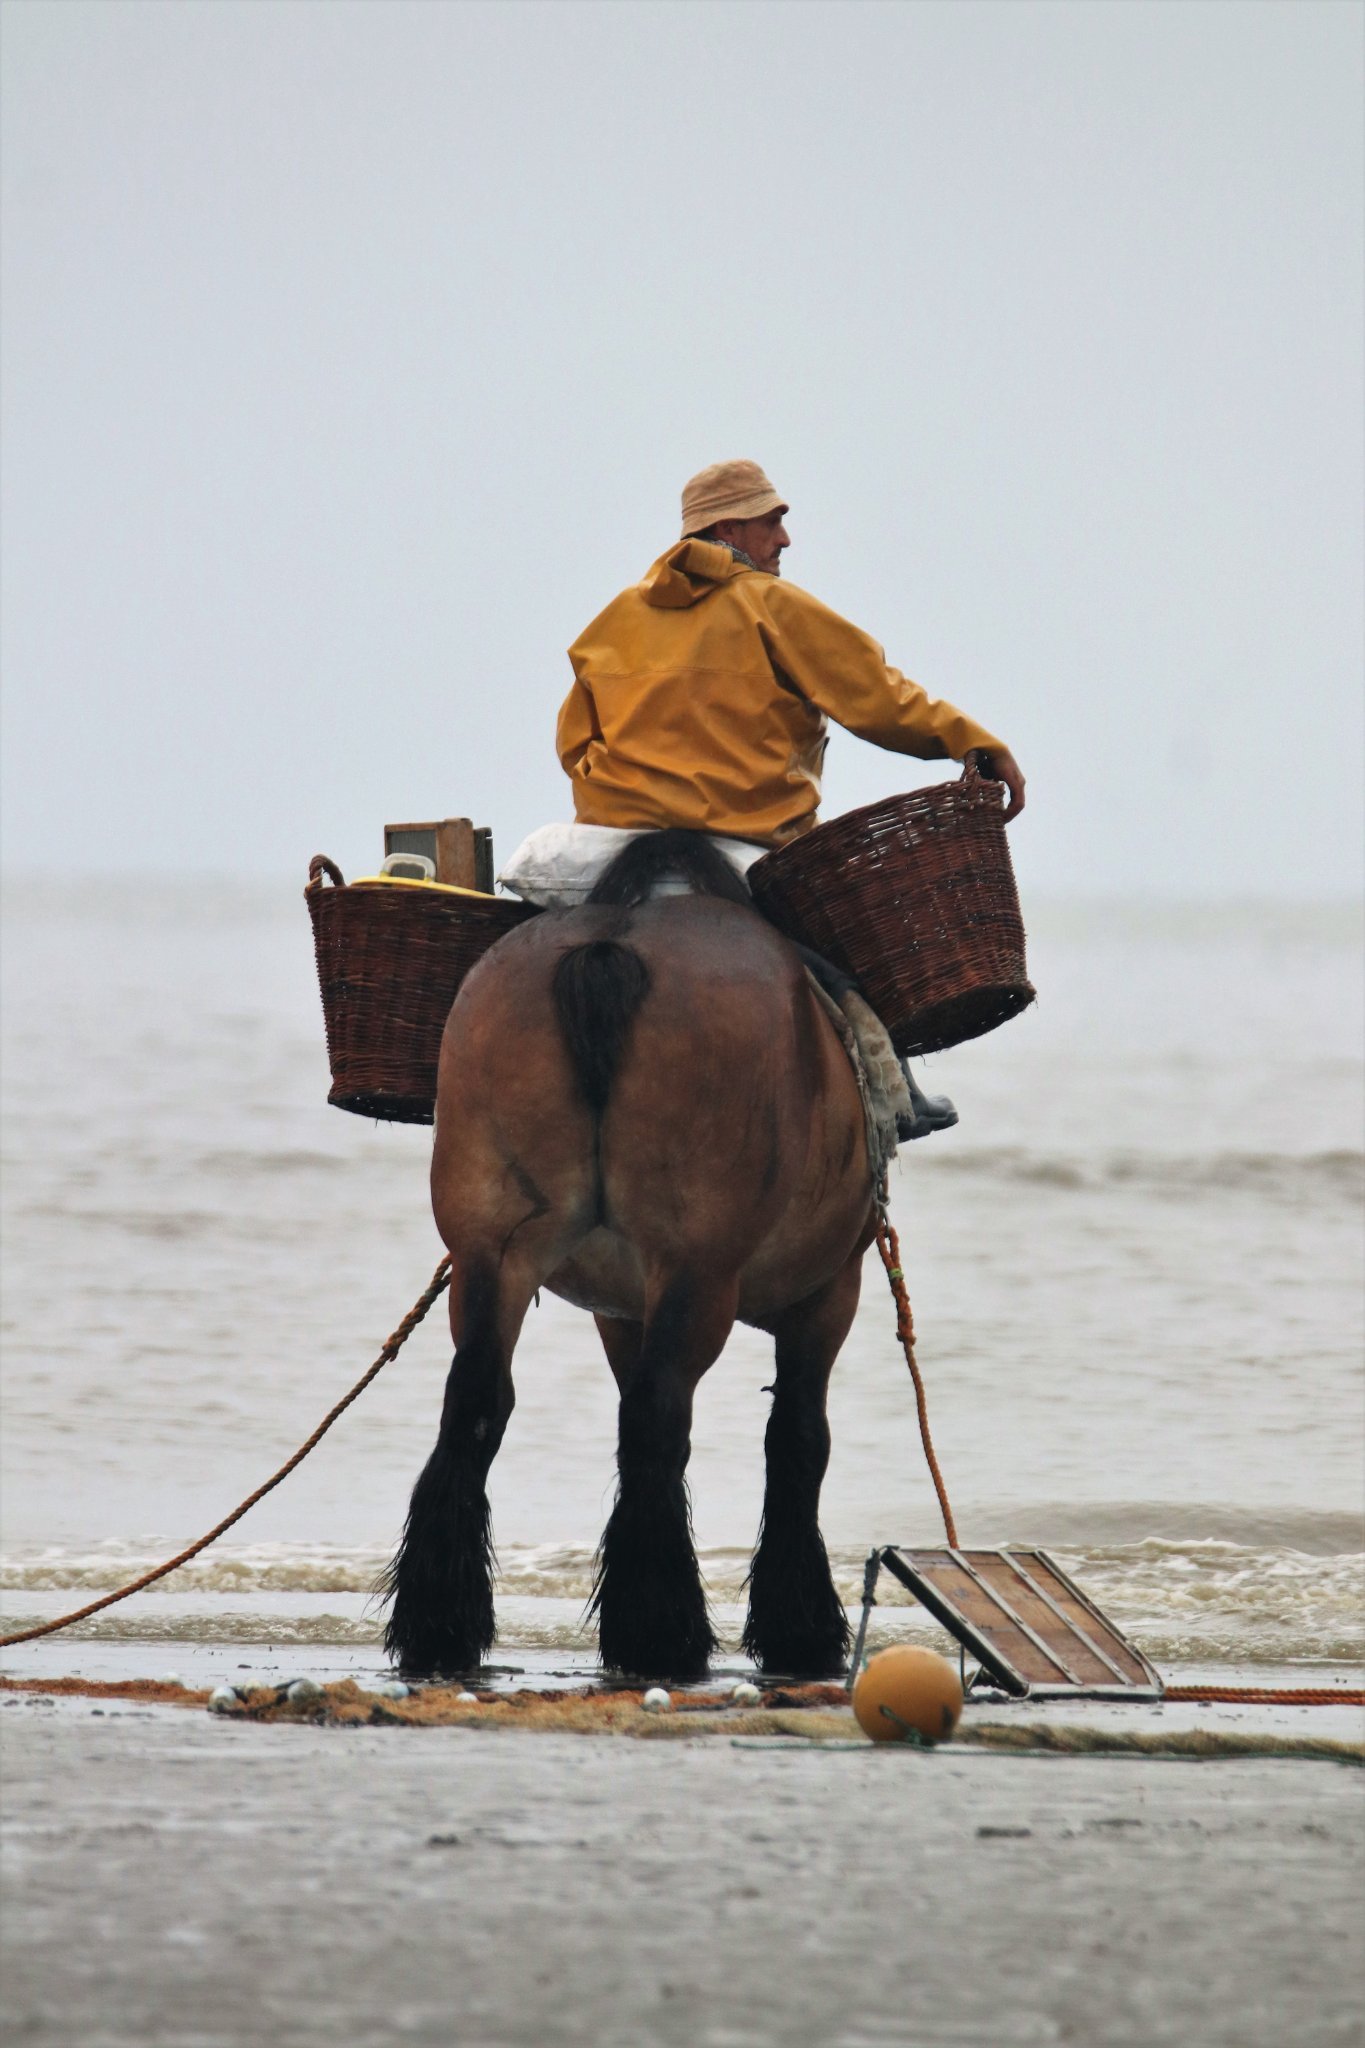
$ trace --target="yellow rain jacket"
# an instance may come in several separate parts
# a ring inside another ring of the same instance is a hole
[[[795,585],[736,561],[727,548],[693,538],[676,545],[602,612],[569,650],[576,680],[560,712],[556,740],[561,761],[572,781],[578,822],[624,828],[685,827],[777,846],[811,828],[819,801],[828,717],[875,745],[923,759],[963,759],[969,750],[1003,745],[987,730],[891,668],[874,640]]]

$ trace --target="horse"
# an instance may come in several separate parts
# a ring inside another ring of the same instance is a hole
[[[772,1334],[776,1355],[761,1524],[749,1575],[744,1647],[764,1672],[823,1677],[844,1668],[850,1635],[819,1528],[819,1495],[829,1456],[827,1384],[857,1307],[863,1254],[875,1234],[877,1208],[862,1098],[846,1049],[795,948],[759,914],[738,871],[704,835],[664,829],[637,837],[610,863],[582,907],[545,911],[502,938],[464,979],[447,1018],[439,1062],[431,1185],[435,1221],[451,1257],[450,1317],[454,1347],[435,1448],[415,1484],[400,1545],[384,1578],[387,1651],[405,1674],[456,1675],[475,1669],[494,1640],[493,1557],[486,1479],[514,1407],[512,1358],[527,1308],[541,1287],[592,1313],[619,1393],[617,1494],[600,1546],[592,1600],[603,1667],[639,1677],[699,1678],[717,1646],[693,1546],[687,1479],[693,1395],[738,1320]],[[682,877],[689,893],[654,893],[665,879]]]

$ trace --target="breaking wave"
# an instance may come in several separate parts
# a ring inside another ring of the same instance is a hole
[[[1151,1536],[1139,1541],[1053,1546],[1052,1553],[1113,1621],[1160,1665],[1197,1663],[1296,1664],[1359,1663],[1365,1656],[1365,1554],[1244,1544],[1221,1538]],[[378,1550],[261,1545],[218,1552],[179,1571],[134,1602],[93,1618],[71,1632],[89,1639],[213,1643],[370,1645],[379,1642],[381,1618],[373,1588],[386,1556]],[[498,1588],[501,1646],[578,1648],[592,1639],[583,1617],[593,1577],[593,1552],[584,1546],[508,1547],[501,1555]],[[156,1558],[111,1544],[90,1555],[52,1551],[0,1563],[6,1627],[19,1628],[61,1612],[72,1599],[114,1589]],[[748,1551],[717,1549],[700,1556],[726,1650],[738,1646]],[[902,1588],[883,1574],[871,1640],[937,1640],[936,1627]],[[837,1548],[830,1555],[839,1594],[852,1610],[861,1598],[864,1552]],[[1321,1517],[1320,1521],[1351,1527],[1349,1517]]]

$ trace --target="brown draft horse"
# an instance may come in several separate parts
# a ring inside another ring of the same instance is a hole
[[[386,1575],[388,1649],[406,1672],[456,1674],[475,1668],[494,1638],[487,1475],[514,1406],[511,1360],[528,1304],[541,1286],[593,1312],[619,1392],[618,1494],[602,1541],[594,1601],[603,1664],[638,1676],[696,1677],[716,1647],[693,1547],[686,1479],[694,1391],[738,1319],[773,1334],[777,1352],[762,1524],[750,1575],[745,1647],[766,1671],[828,1675],[846,1661],[849,1633],[818,1526],[818,1498],[829,1454],[826,1385],[858,1303],[862,1255],[874,1234],[875,1206],[861,1101],[849,1060],[793,948],[757,913],[736,870],[701,834],[657,831],[629,843],[580,909],[542,914],[505,937],[466,979],[449,1014],[440,1061],[432,1182],[435,1217],[454,1264],[449,1306],[455,1347],[436,1446],[414,1489],[402,1543]],[[681,873],[696,894],[651,896],[662,876]]]

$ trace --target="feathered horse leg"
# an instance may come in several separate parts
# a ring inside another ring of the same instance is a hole
[[[735,1284],[701,1287],[686,1276],[673,1279],[645,1320],[639,1351],[626,1377],[619,1408],[618,1495],[602,1541],[593,1606],[599,1621],[600,1654],[605,1667],[634,1675],[686,1679],[703,1675],[716,1644],[694,1551],[685,1473],[689,1455],[693,1395],[697,1382],[719,1354],[734,1320]]]
[[[405,1673],[458,1675],[476,1668],[495,1637],[492,1583],[493,1552],[486,1480],[514,1405],[510,1346],[500,1325],[497,1277],[491,1266],[481,1266],[458,1277],[459,1299],[452,1288],[452,1323],[457,1332],[457,1350],[448,1376],[437,1443],[414,1488],[401,1544],[380,1585],[391,1606],[385,1633],[385,1647]]]
[[[834,1587],[818,1520],[819,1496],[831,1446],[825,1399],[834,1362],[851,1325],[859,1296],[862,1252],[857,1253],[827,1287],[771,1323],[776,1340],[776,1376],[773,1404],[765,1438],[767,1477],[760,1540],[751,1566],[749,1610],[742,1644],[764,1670],[788,1675],[825,1676],[841,1671],[847,1660],[850,1633],[846,1615]]]

